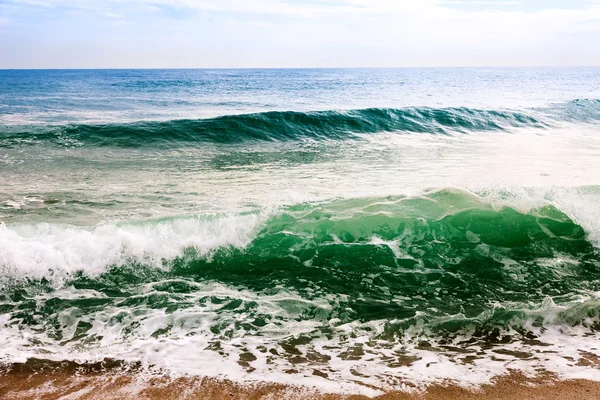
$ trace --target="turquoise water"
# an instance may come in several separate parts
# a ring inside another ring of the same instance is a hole
[[[513,368],[528,373],[547,369],[561,377],[600,379],[598,372],[585,366],[590,354],[597,355],[600,281],[600,69],[406,69],[398,70],[238,70],[0,71],[0,361],[8,366],[34,359],[88,363],[117,359],[156,372],[299,383],[327,389],[368,393],[449,379],[463,384],[482,383]]]

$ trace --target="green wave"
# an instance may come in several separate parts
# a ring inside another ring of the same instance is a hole
[[[0,147],[11,147],[49,143],[67,147],[84,145],[99,146],[133,147],[169,145],[176,143],[240,143],[251,141],[324,140],[353,138],[357,135],[384,132],[405,132],[439,134],[496,130],[522,126],[545,127],[546,123],[527,113],[501,110],[485,110],[465,108],[426,108],[380,109],[368,109],[345,111],[326,111],[308,112],[276,111],[242,115],[230,115],[211,119],[197,120],[180,120],[164,122],[143,122],[120,124],[90,125],[75,125],[52,127],[4,127],[0,132]]]
[[[441,134],[502,130],[517,127],[545,128],[557,122],[592,122],[600,120],[600,100],[576,100],[542,109],[530,109],[522,111],[465,108],[444,108],[414,107],[398,109],[375,108],[344,111],[319,111],[311,112],[275,111],[241,115],[229,115],[210,119],[89,125],[45,126],[5,126],[0,128],[0,147],[15,147],[48,143],[65,147],[90,146],[140,147],[147,146],[168,146],[178,143],[241,143],[253,141],[326,140],[354,138],[358,135],[385,132],[399,132]]]
[[[345,294],[348,300],[347,308],[352,310],[350,319],[366,320],[414,318],[416,310],[431,313],[436,319],[462,313],[474,318],[497,303],[507,305],[540,303],[548,296],[572,300],[573,295],[600,290],[600,257],[594,245],[587,240],[584,230],[554,207],[549,206],[524,214],[506,206],[497,210],[488,204],[461,192],[442,191],[421,199],[380,199],[376,201],[354,200],[331,203],[321,206],[298,206],[269,221],[248,248],[222,250],[208,260],[195,257],[193,250],[174,263],[172,274],[196,280],[214,280],[233,285],[242,285],[257,291],[279,284],[299,292],[308,297]],[[394,296],[402,297],[402,301],[393,301]]]
[[[317,204],[302,204],[290,207],[268,219],[248,245],[243,247],[224,246],[207,253],[190,246],[177,258],[164,260],[161,269],[147,264],[141,259],[132,259],[121,265],[114,265],[100,275],[89,276],[84,270],[68,279],[65,285],[80,290],[92,290],[105,295],[104,299],[80,299],[46,303],[45,307],[25,302],[19,316],[43,312],[48,319],[60,309],[71,307],[93,310],[108,304],[126,309],[144,304],[150,308],[174,310],[191,306],[185,296],[198,294],[198,285],[214,282],[263,296],[278,290],[287,290],[310,302],[327,299],[329,307],[309,306],[296,300],[282,306],[289,314],[284,319],[325,321],[335,318],[341,323],[387,320],[385,335],[395,335],[420,326],[441,334],[476,328],[488,333],[499,327],[523,327],[529,322],[540,326],[549,323],[594,326],[600,322],[597,301],[580,306],[580,299],[591,299],[600,289],[600,254],[583,229],[555,207],[548,205],[524,213],[507,206],[496,208],[483,199],[465,192],[445,190],[418,197],[401,197],[341,200]],[[52,290],[51,275],[45,280],[17,285],[14,289],[23,298]],[[234,313],[246,313],[266,324],[271,317],[256,312],[256,304],[245,304],[248,300],[231,298]],[[551,320],[538,309],[551,297],[558,307],[568,307]],[[156,292],[151,296],[139,296],[139,289],[150,284]],[[162,230],[175,219],[154,222]]]

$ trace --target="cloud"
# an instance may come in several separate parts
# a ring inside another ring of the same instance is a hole
[[[4,3],[22,6],[21,10],[26,13],[26,8],[40,8],[98,10],[124,10],[142,12],[165,8],[211,12],[227,12],[239,15],[265,15],[288,16],[303,18],[348,15],[367,17],[371,16],[409,14],[427,17],[427,13],[438,14],[445,11],[451,17],[457,10],[456,6],[463,6],[485,5],[506,7],[522,5],[523,1],[457,0],[331,0],[326,1],[272,0],[112,0],[82,0],[75,2],[68,0],[5,0]],[[584,12],[588,9],[597,7],[600,0],[587,0],[588,7],[581,7],[578,11]],[[462,9],[458,10],[459,11],[476,19],[481,10]],[[540,8],[536,12],[554,8],[549,6]],[[488,10],[485,12],[500,13],[506,11]],[[506,12],[520,12],[514,10],[510,10]]]
[[[552,7],[558,2],[498,0],[303,0],[79,0],[0,0],[3,30],[32,42],[30,54],[37,54],[33,49],[43,47],[41,54],[53,54],[46,49],[94,49],[99,55],[106,54],[101,60],[141,54],[149,66],[163,66],[167,61],[199,66],[221,66],[368,65],[515,65],[581,63],[600,64],[600,56],[588,50],[600,41],[600,1],[572,1],[567,8]],[[14,49],[5,54],[16,54],[23,60],[35,57],[22,55],[23,46],[4,38]],[[68,53],[64,56],[83,61],[83,55]],[[93,61],[88,53],[80,52]],[[162,53],[170,56],[153,56]]]

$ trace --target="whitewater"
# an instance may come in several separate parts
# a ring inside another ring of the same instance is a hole
[[[524,69],[340,70],[0,71],[0,279],[0,362],[5,369],[35,361],[45,366],[68,360],[83,365],[112,362],[165,376],[209,376],[241,382],[279,382],[337,392],[375,395],[383,391],[422,387],[439,381],[478,386],[513,370],[531,376],[549,372],[562,379],[579,378],[600,380],[600,373],[589,365],[600,355],[598,331],[600,315],[600,69]]]

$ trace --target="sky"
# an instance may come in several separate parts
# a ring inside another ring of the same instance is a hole
[[[600,0],[273,0],[0,0],[0,68],[242,68],[277,67],[445,67],[468,66],[600,66]]]

